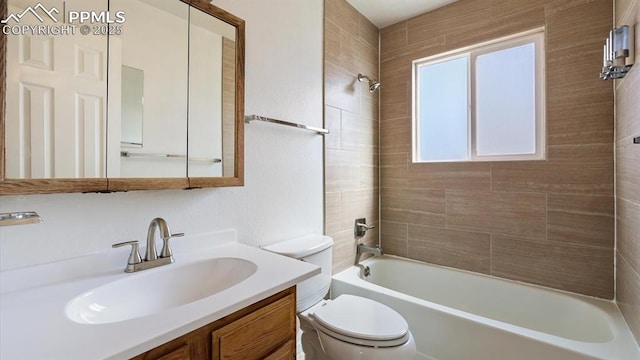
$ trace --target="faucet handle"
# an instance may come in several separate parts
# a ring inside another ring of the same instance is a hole
[[[139,251],[139,242],[136,240],[132,241],[124,242],[114,244],[113,243],[112,248],[116,248],[129,245],[132,246],[130,254],[128,260],[128,265],[132,265],[141,263],[142,261]]]
[[[368,229],[369,230],[376,228],[374,227],[376,226],[371,226],[366,224],[366,218],[357,218],[359,219],[355,219],[354,230],[354,236],[357,238],[363,237]]]
[[[174,233],[176,234],[171,234],[169,238],[163,239],[163,246],[161,251],[160,258],[163,258],[172,257],[172,251],[169,244],[169,240],[172,238],[177,237],[184,237],[185,233]]]

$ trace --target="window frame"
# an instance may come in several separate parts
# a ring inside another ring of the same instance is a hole
[[[545,160],[547,151],[546,136],[545,59],[545,29],[543,27],[480,43],[412,61],[412,163],[440,163],[500,161],[518,161]],[[535,92],[535,153],[529,154],[477,155],[477,141],[476,122],[477,118],[476,97],[476,61],[478,56],[527,44],[533,43],[535,51]],[[467,57],[467,104],[467,158],[454,160],[424,160],[420,158],[420,100],[419,77],[420,67],[457,59],[463,57]]]

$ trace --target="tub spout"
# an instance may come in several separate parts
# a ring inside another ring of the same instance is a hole
[[[354,264],[358,266],[362,254],[368,253],[372,254],[376,256],[381,256],[385,253],[384,252],[380,246],[370,247],[363,244],[358,244],[357,247],[356,256]]]

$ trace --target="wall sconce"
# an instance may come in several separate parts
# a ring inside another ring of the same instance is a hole
[[[633,65],[633,58],[631,59],[631,63],[628,65],[626,59],[631,55],[630,47],[633,42],[630,35],[633,35],[629,26],[625,25],[611,30],[609,36],[606,40],[603,50],[603,64],[602,71],[599,78],[603,80],[612,79],[623,78]]]

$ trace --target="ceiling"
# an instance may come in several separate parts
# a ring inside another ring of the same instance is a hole
[[[377,26],[380,29],[423,13],[456,1],[457,0],[347,0],[350,4]]]

